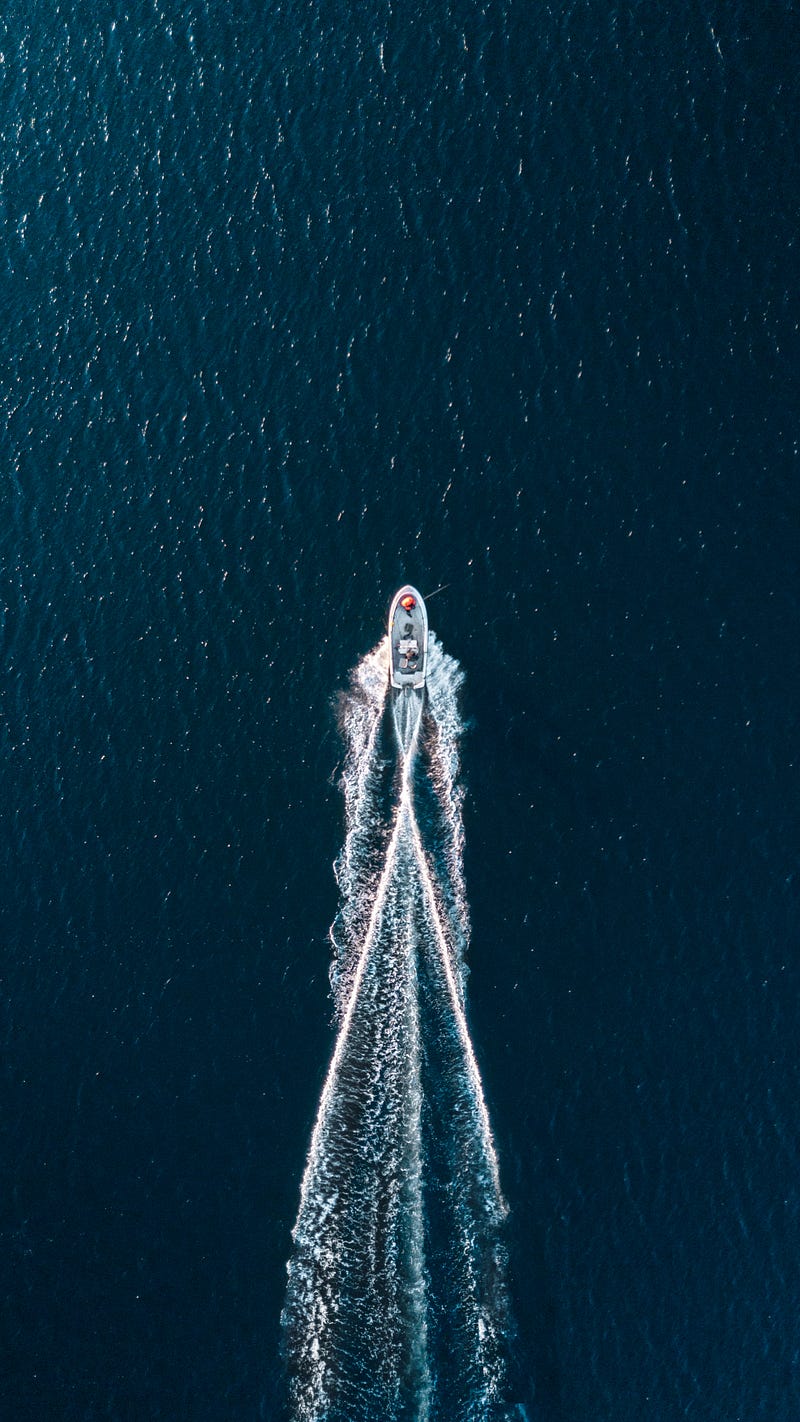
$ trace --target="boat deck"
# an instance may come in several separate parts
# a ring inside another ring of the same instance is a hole
[[[390,679],[393,686],[400,688],[406,687],[421,689],[425,683],[428,635],[427,615],[423,600],[415,590],[404,586],[396,596],[393,604],[389,629],[390,663]],[[414,597],[415,606],[408,610],[401,605],[401,599],[406,596]]]

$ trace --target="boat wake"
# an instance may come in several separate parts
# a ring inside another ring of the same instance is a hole
[[[341,905],[331,933],[338,1034],[313,1129],[293,1235],[283,1327],[292,1415],[296,1422],[488,1421],[507,1417],[507,1307],[501,1225],[506,1212],[487,1109],[464,1010],[465,952],[470,927],[462,870],[462,822],[458,764],[460,668],[431,635],[426,690],[389,691],[385,643],[362,660],[340,705],[346,755],[343,777],[347,836],[336,866]]]

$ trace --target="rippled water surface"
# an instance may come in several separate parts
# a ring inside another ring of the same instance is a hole
[[[412,5],[153,3],[31,6],[11,0],[0,18],[0,469],[2,1074],[0,1400],[18,1421],[281,1417],[280,1320],[299,1182],[334,1036],[327,931],[338,910],[332,863],[343,843],[337,693],[380,634],[391,593],[408,578],[429,594],[431,626],[463,669],[465,880],[471,927],[467,1004],[509,1210],[506,1232],[520,1397],[536,1419],[794,1422],[798,1414],[797,721],[798,650],[798,19],[795,5],[700,4]]]

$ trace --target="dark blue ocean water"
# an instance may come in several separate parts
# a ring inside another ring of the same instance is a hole
[[[342,841],[335,693],[380,634],[390,595],[407,578],[429,593],[431,625],[465,670],[466,871],[473,925],[469,1006],[504,1178],[520,1372],[532,1416],[547,1422],[795,1422],[800,1410],[800,1261],[797,810],[798,578],[798,10],[786,0],[755,9],[737,2],[373,5],[137,0],[125,7],[10,2],[0,18],[0,514],[2,645],[0,1400],[16,1422],[280,1417],[279,1317],[300,1175],[332,1039],[326,932],[337,910],[332,864]]]

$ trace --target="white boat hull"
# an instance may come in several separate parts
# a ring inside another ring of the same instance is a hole
[[[428,620],[424,600],[415,588],[406,584],[396,594],[392,602],[388,623],[388,640],[390,684],[397,689],[422,689],[425,685],[428,651]]]

